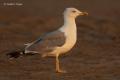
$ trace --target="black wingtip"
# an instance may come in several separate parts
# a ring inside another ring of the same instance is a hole
[[[36,54],[33,53],[29,53],[25,54],[24,50],[17,50],[19,51],[13,50],[15,51],[12,51],[6,54],[7,55],[9,59],[19,58],[21,56],[31,56]]]
[[[17,58],[21,56],[21,54],[24,54],[24,51],[12,51],[6,54],[9,58]]]

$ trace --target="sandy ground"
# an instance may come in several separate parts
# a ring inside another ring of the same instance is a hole
[[[22,3],[24,5],[20,6],[15,5],[13,6],[6,6],[2,4],[6,1],[2,0],[0,2],[0,80],[120,80],[120,10],[120,0],[58,0],[60,1],[53,0],[49,1],[45,0],[41,1],[39,0],[33,1],[35,0],[24,1],[26,0],[19,0],[14,2]],[[77,18],[76,23],[77,21],[78,33],[78,39],[76,44],[74,48],[69,52],[65,55],[61,56],[60,60],[61,62],[61,67],[66,70],[67,70],[68,73],[64,74],[55,73],[55,59],[53,58],[41,58],[40,55],[26,56],[22,56],[16,59],[9,59],[6,55],[6,53],[8,53],[12,51],[21,49],[26,47],[22,44],[30,42],[36,39],[41,35],[47,32],[53,31],[54,30],[61,26],[63,22],[62,15],[63,10],[67,7],[71,7],[71,6],[75,7],[83,11],[87,11],[89,14],[89,16],[85,16]],[[10,0],[6,0],[7,3]],[[12,0],[10,1],[13,2]]]

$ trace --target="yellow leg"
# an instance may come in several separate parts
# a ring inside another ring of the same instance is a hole
[[[61,73],[65,73],[67,72],[60,69],[60,65],[58,56],[56,56],[56,72]]]

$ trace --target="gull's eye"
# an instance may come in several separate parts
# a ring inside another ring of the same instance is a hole
[[[77,11],[72,11],[74,13]]]

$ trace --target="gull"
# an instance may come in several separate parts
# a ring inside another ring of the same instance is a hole
[[[59,57],[60,55],[64,54],[72,49],[76,42],[77,38],[77,31],[76,24],[75,20],[77,16],[82,15],[88,15],[88,13],[86,12],[82,12],[75,8],[66,8],[63,13],[64,21],[64,22],[63,26],[52,32],[46,34],[42,36],[36,40],[30,43],[26,44],[24,45],[26,45],[25,50],[25,54],[30,53],[36,53],[41,54],[41,57],[55,57],[56,59],[56,72],[60,73],[64,73],[67,71],[65,71],[60,68],[60,64]]]

